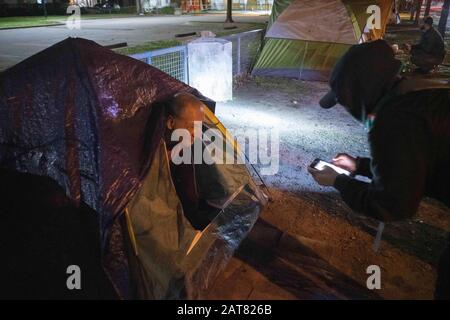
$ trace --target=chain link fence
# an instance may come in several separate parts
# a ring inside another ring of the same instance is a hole
[[[188,74],[188,61],[187,46],[183,45],[174,47],[130,55],[132,57],[149,64],[157,68],[175,78],[188,84],[189,83]],[[255,61],[261,45],[263,37],[263,29],[255,30],[222,37],[221,38],[232,42],[233,68],[233,75],[234,77],[249,73]]]

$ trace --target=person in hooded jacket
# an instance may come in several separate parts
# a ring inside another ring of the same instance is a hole
[[[392,48],[383,40],[352,46],[338,62],[333,70],[329,82],[331,89],[320,101],[322,108],[330,108],[339,103],[354,117],[364,123],[369,130],[368,136],[372,158],[354,157],[344,153],[338,154],[333,160],[333,164],[349,171],[354,175],[361,175],[371,178],[371,183],[363,182],[353,177],[338,173],[329,166],[320,171],[309,167],[310,172],[319,184],[327,186],[334,186],[340,193],[343,199],[353,210],[384,222],[411,218],[417,211],[421,200],[425,195],[439,200],[448,207],[450,206],[450,85],[433,82],[416,82],[402,78],[399,74],[401,62],[395,59]],[[450,298],[450,237],[448,246],[441,256],[438,273],[438,280],[435,295],[436,299]]]

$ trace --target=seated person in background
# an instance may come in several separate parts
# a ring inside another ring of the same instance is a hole
[[[443,39],[441,35],[433,26],[433,19],[430,17],[426,17],[421,28],[423,32],[419,44],[413,45],[407,44],[406,47],[409,52],[410,50],[411,58],[411,62],[418,67],[417,71],[421,73],[428,73],[437,66],[443,62],[445,55],[445,47]]]
[[[165,139],[168,157],[170,162],[171,176],[186,217],[194,228],[198,230],[204,229],[210,222],[217,213],[217,209],[213,208],[206,203],[206,201],[200,198],[198,193],[195,174],[195,167],[193,159],[189,163],[175,164],[171,159],[171,155],[172,149],[180,142],[171,140],[172,132],[177,129],[184,129],[189,132],[191,139],[190,143],[193,145],[195,139],[202,139],[195,136],[202,133],[195,133],[195,125],[197,121],[197,128],[202,128],[202,123],[204,119],[204,109],[207,108],[201,101],[191,94],[183,93],[176,94],[168,106]]]

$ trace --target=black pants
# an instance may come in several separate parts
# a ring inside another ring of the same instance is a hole
[[[417,49],[416,50],[412,50],[411,55],[411,62],[418,67],[424,72],[428,72],[430,71],[443,62],[443,57],[437,57],[433,55],[431,55],[421,50]]]
[[[447,246],[441,255],[438,267],[438,276],[436,284],[435,299],[442,300],[450,300],[450,234],[447,242]]]

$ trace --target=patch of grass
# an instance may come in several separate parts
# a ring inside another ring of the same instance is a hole
[[[146,42],[135,46],[123,48],[113,49],[118,53],[126,55],[129,55],[148,51],[172,47],[184,44],[180,41],[175,39],[167,39],[165,40],[161,40]],[[222,30],[224,26],[229,26],[224,23],[211,23],[207,22],[203,23],[199,22],[194,22],[189,25],[205,25],[205,30],[210,29],[215,33],[217,37],[253,30],[259,29],[265,25],[263,24],[235,24],[239,28],[216,32],[219,28]],[[247,49],[252,50],[252,52],[256,52],[259,46],[251,44],[252,47]],[[214,28],[207,28],[208,26]]]
[[[11,17],[0,17],[0,29],[20,27],[33,27],[37,26],[58,24],[62,23],[66,23],[66,19],[71,15],[57,15],[53,16],[48,16],[46,20],[44,16],[33,16]],[[124,18],[131,17],[135,17],[137,14],[119,13],[100,13],[96,14],[81,14],[81,20],[100,19]]]
[[[220,24],[217,25],[220,27],[220,30],[216,30],[218,31],[213,33],[215,33],[217,37],[221,37],[230,35],[243,32],[255,30],[260,29],[264,29],[266,25],[261,23],[246,24],[242,24],[238,23],[232,24],[237,27],[233,29],[225,29],[225,27],[229,27],[229,25],[224,23]],[[204,23],[205,25],[208,23]]]
[[[21,27],[28,27],[45,25],[56,24],[60,23],[65,22],[66,16],[50,16],[46,19],[42,16],[30,16],[28,17],[6,17],[0,18],[0,29],[6,28]]]
[[[166,7],[161,8],[155,12],[159,13],[157,14],[169,15],[173,15],[175,11],[175,8],[170,6],[166,6]]]
[[[174,39],[170,39],[166,40],[162,40],[146,42],[135,46],[123,48],[114,49],[114,51],[120,54],[127,55],[129,55],[154,50],[172,47],[177,46],[183,44],[179,41]]]

